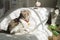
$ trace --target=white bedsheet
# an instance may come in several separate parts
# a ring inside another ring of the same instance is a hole
[[[46,23],[48,19],[48,15],[49,15],[49,13],[46,8],[37,8],[37,9],[34,9],[34,8],[20,8],[10,13],[12,13],[3,19],[2,22],[0,23],[0,27],[1,29],[6,30],[7,29],[8,24],[13,19],[19,16],[21,10],[23,10],[23,9],[28,9],[31,12],[31,18],[32,18],[32,20],[34,20],[35,21],[35,23],[37,25],[38,28],[34,32],[31,32],[31,34],[35,35],[38,38],[38,40],[48,40],[48,36],[52,36],[52,33],[47,29],[48,26],[46,25]],[[37,16],[38,14],[39,16]],[[38,26],[39,23],[39,26]],[[42,23],[41,22],[42,22]],[[40,24],[41,23],[41,24]],[[42,24],[43,24],[43,25]]]

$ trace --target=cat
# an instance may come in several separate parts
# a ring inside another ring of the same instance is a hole
[[[27,31],[24,29],[24,26],[22,22],[21,23],[21,19],[27,22],[28,23],[29,22],[30,12],[29,10],[24,10],[22,11],[21,12],[18,18],[16,18],[10,21],[9,25],[8,23],[7,33],[12,34],[14,34],[22,31],[23,30]]]

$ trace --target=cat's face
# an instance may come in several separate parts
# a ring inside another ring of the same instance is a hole
[[[21,12],[21,13],[23,17],[24,20],[29,21],[30,15],[30,11],[28,10],[24,10],[22,11]]]

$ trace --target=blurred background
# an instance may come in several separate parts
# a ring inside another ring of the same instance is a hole
[[[25,7],[34,7],[37,0],[0,0],[0,18],[4,17],[2,16],[4,15],[9,11],[10,11],[14,9]],[[45,7],[50,9],[49,10],[52,8],[58,7],[59,9],[60,7],[60,0],[39,0],[37,1],[41,2],[41,7]]]
[[[18,8],[24,8],[24,7],[35,7],[35,4],[37,2],[37,0],[0,0],[0,24],[2,20],[9,14],[10,14],[11,12],[14,11],[15,9],[18,9]],[[49,17],[48,18],[49,18],[47,22],[48,22],[48,24],[51,24],[51,14],[54,14],[52,12],[55,7],[58,7],[60,9],[60,0],[38,0],[39,2],[41,2],[41,7],[43,7],[47,9],[50,14],[49,14]],[[60,12],[57,18],[59,19],[57,20],[58,25],[60,25]],[[5,36],[0,36],[0,38],[3,38],[5,40],[6,39]],[[0,35],[5,35],[0,33]],[[9,38],[7,38],[9,40]],[[23,39],[23,37],[22,38]],[[36,39],[37,40],[37,38]],[[53,15],[52,15],[53,16]],[[53,21],[54,21],[54,20]],[[11,38],[10,39],[11,39]],[[13,39],[13,38],[12,38]],[[14,39],[15,40],[15,39]],[[17,40],[17,39],[16,40]],[[19,39],[20,40],[20,39]],[[34,40],[35,40],[35,39]]]
[[[34,7],[35,3],[37,0],[0,0],[0,11],[3,10],[5,11],[3,12],[6,12],[11,9],[13,8],[17,8],[20,7],[18,8],[23,7]],[[38,0],[40,1],[42,5],[40,6],[44,7],[48,7],[53,8],[57,6],[58,7],[60,7],[60,0]],[[2,13],[1,11],[0,15]]]

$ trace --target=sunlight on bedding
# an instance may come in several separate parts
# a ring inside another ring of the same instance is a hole
[[[29,27],[32,27],[28,30],[35,30],[33,32],[31,31],[29,34],[35,35],[38,39],[39,40],[48,40],[48,36],[52,36],[52,33],[47,29],[48,25],[46,25],[46,21],[47,23],[49,13],[47,9],[45,8],[36,8],[38,9],[30,8],[20,8],[10,13],[10,15],[9,15],[3,19],[1,23],[0,24],[0,28],[4,30],[7,30],[8,24],[11,20],[17,18],[19,15],[21,11],[22,10],[26,9],[30,11],[31,13],[31,19],[30,17],[31,22],[31,26]]]

